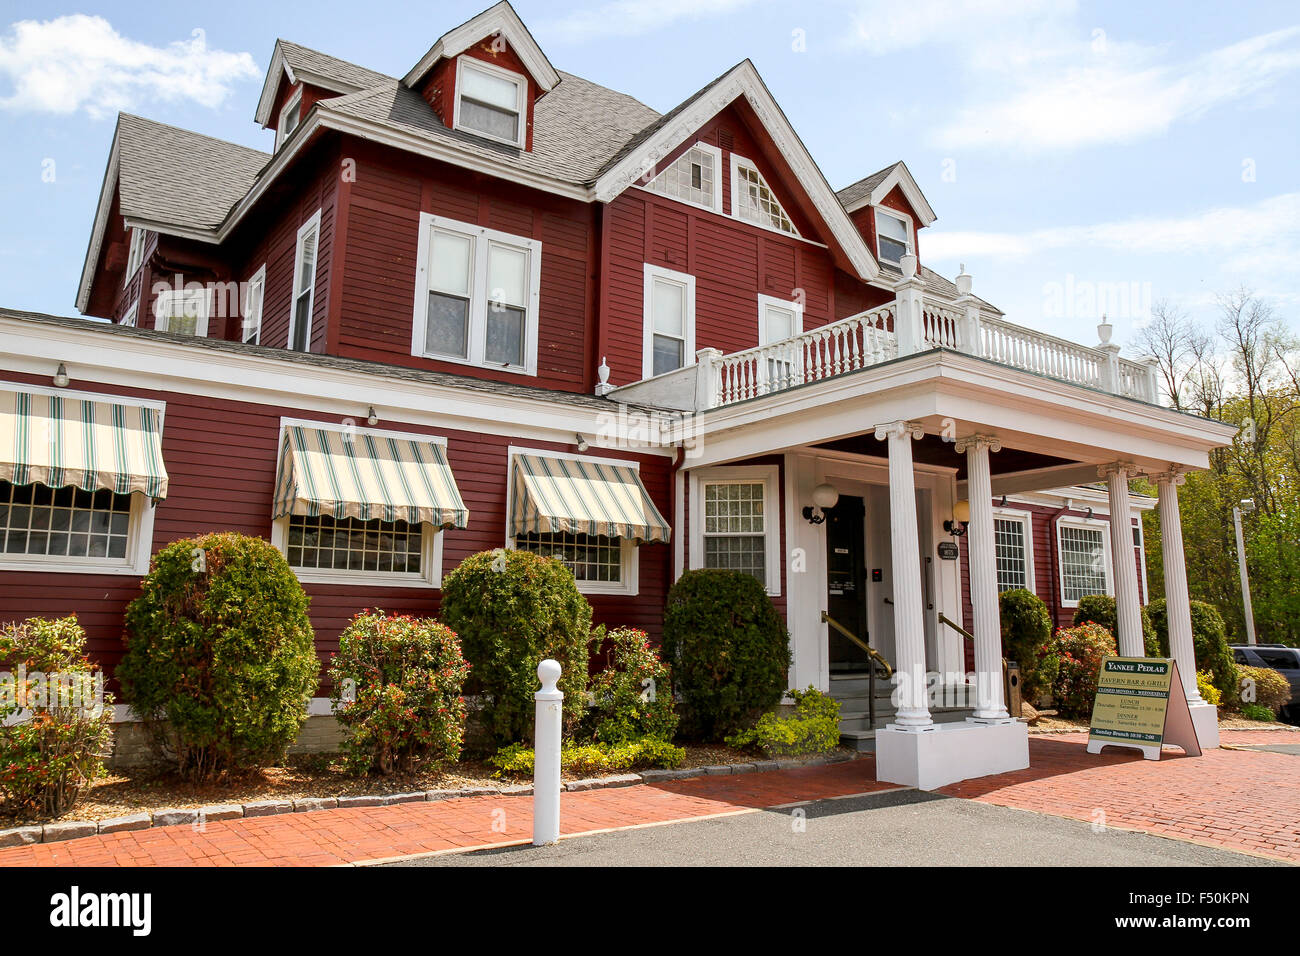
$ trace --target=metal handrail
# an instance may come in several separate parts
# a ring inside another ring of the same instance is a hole
[[[957,624],[950,619],[941,611],[938,616],[940,621],[958,632],[973,643],[975,640],[974,635]]]
[[[833,618],[823,611],[821,615],[822,622],[826,623],[854,643],[868,654],[872,659],[880,664],[885,669],[885,677],[892,677],[893,673],[892,667],[886,659],[867,643]]]

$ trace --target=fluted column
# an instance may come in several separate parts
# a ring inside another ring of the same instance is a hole
[[[1153,476],[1158,484],[1158,504],[1160,523],[1170,652],[1176,661],[1189,704],[1203,703],[1196,680],[1196,665],[1182,531],[1177,487],[1186,480],[1178,470],[1171,471]]]
[[[925,636],[915,489],[911,441],[924,433],[922,427],[916,423],[900,421],[876,426],[875,438],[888,441],[888,460],[895,641],[896,645],[899,706],[892,726],[900,730],[923,731],[935,728],[926,702]]]
[[[1099,467],[1098,474],[1108,481],[1112,561],[1116,607],[1117,643],[1120,656],[1131,657],[1145,657],[1131,519],[1132,513],[1128,485],[1129,479],[1137,470],[1132,463],[1118,462]]]
[[[956,441],[955,448],[958,453],[965,453],[967,460],[967,483],[970,512],[967,534],[973,625],[977,699],[973,717],[979,721],[1009,720],[1004,698],[999,602],[996,573],[996,556],[989,453],[1001,450],[1000,440],[992,436],[974,435]]]

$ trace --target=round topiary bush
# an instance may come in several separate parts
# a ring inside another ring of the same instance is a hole
[[[1059,669],[1059,659],[1052,641],[1050,612],[1044,602],[1027,589],[1013,589],[1000,593],[999,606],[1003,652],[1007,659],[1016,661],[1020,666],[1023,695],[1031,702],[1050,691]]]
[[[590,678],[589,689],[593,706],[588,716],[590,736],[601,743],[618,744],[650,737],[666,741],[671,740],[678,724],[670,681],[670,671],[650,644],[646,632],[633,628],[615,628],[607,632],[602,625],[593,636],[593,647],[597,653],[608,645],[608,666]]]
[[[303,725],[319,671],[306,595],[281,553],[266,540],[233,533],[216,533],[172,543],[154,556],[140,595],[128,607],[126,618],[126,653],[116,673],[134,711],[152,724],[162,757],[173,760],[181,774],[200,781],[221,773],[268,765],[280,759]]]
[[[463,652],[472,668],[466,691],[488,697],[483,713],[484,729],[497,746],[532,740],[535,709],[533,695],[540,687],[536,673],[538,664],[547,657],[557,660],[564,671],[557,686],[565,695],[563,707],[566,735],[571,733],[584,711],[588,670],[587,646],[591,635],[592,608],[578,590],[572,573],[560,562],[525,551],[500,549],[469,556],[443,580],[441,619],[459,635]]]
[[[1252,705],[1265,708],[1275,716],[1289,704],[1292,694],[1288,679],[1275,669],[1264,667],[1240,666],[1238,670],[1239,676],[1239,686],[1230,697],[1223,698],[1222,703],[1228,709],[1239,712]]]
[[[347,732],[342,745],[349,770],[357,774],[406,772],[420,764],[434,766],[459,759],[467,710],[460,691],[469,672],[456,633],[434,620],[367,610],[356,615],[340,637],[340,647],[329,667],[336,718]]]
[[[717,741],[749,724],[756,713],[779,702],[786,687],[790,657],[788,632],[761,583],[750,574],[728,570],[703,569],[684,572],[669,592],[664,620],[663,655],[672,670],[674,687],[683,704],[682,731],[689,737]]]
[[[1097,690],[1099,672],[1104,656],[1116,656],[1116,643],[1110,631],[1096,623],[1086,622],[1075,626],[1059,630],[1055,638],[1056,649],[1060,659],[1059,672],[1051,690],[1062,716],[1090,719]]]
[[[1092,622],[1101,625],[1113,635],[1117,635],[1117,614],[1115,597],[1107,595],[1087,595],[1080,599],[1073,620],[1074,625]],[[1141,623],[1145,655],[1152,657],[1160,656],[1159,643],[1147,609],[1144,605],[1140,610]]]
[[[1190,601],[1190,611],[1195,659],[1198,672],[1209,672],[1223,702],[1235,696],[1238,684],[1238,669],[1227,640],[1225,623],[1214,605],[1198,601]],[[1151,603],[1147,609],[1156,634],[1160,657],[1171,657],[1168,628],[1168,616],[1166,599],[1162,598]]]

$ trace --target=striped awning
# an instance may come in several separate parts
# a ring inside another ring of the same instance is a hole
[[[22,486],[36,482],[52,487],[74,486],[87,491],[106,489],[123,494],[139,492],[157,500],[167,497],[168,479],[161,451],[161,408],[53,394],[0,390],[0,479]]]
[[[565,532],[633,539],[644,542],[668,542],[672,529],[654,504],[634,468],[602,462],[535,455],[517,454],[514,460],[512,516],[512,534]]]
[[[341,430],[300,426],[285,426],[275,498],[274,517],[297,515],[434,524],[438,527],[466,528],[469,516],[442,447],[435,442],[403,438],[358,430]]]

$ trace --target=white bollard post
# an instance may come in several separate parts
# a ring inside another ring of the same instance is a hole
[[[564,694],[555,686],[562,673],[560,663],[547,658],[538,665],[537,674],[543,688],[534,694],[536,703],[533,814],[533,845],[540,846],[558,842],[560,825],[561,755],[562,705]]]

